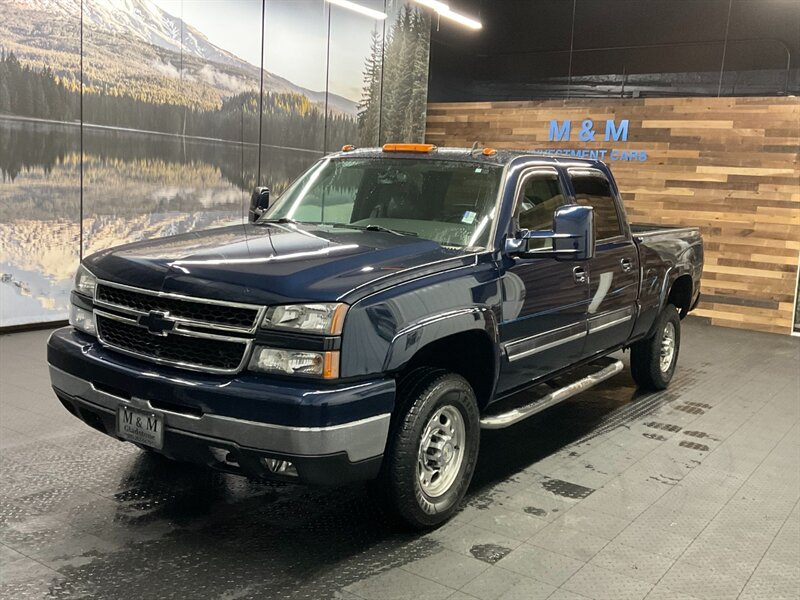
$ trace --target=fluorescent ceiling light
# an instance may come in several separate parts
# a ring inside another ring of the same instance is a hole
[[[434,10],[437,12],[446,12],[450,10],[449,6],[445,3],[437,0],[414,0],[418,3]]]
[[[478,30],[482,28],[481,22],[461,14],[454,11],[445,3],[438,0],[415,0],[417,3],[432,9],[440,16],[454,21],[471,29]]]
[[[325,0],[328,2],[336,5],[370,17],[379,20],[383,20],[387,18],[387,14],[386,13],[369,8],[348,0]]]
[[[451,10],[438,13],[444,17],[452,20],[474,30],[478,30],[482,28],[481,22]]]

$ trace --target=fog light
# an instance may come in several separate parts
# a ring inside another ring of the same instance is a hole
[[[261,461],[267,469],[272,473],[295,477],[298,476],[297,470],[291,462],[283,460],[267,458],[262,458]]]
[[[96,334],[95,324],[92,312],[81,308],[73,304],[70,307],[69,323],[77,329],[91,335],[95,336]]]

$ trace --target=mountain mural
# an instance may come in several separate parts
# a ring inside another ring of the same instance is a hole
[[[87,93],[104,93],[115,96],[127,96],[141,101],[168,103],[208,110],[220,107],[224,99],[245,92],[258,91],[260,83],[260,68],[213,44],[202,32],[148,0],[83,0],[84,44],[84,82]],[[4,18],[0,22],[0,40],[7,51],[12,51],[20,60],[36,69],[49,68],[57,76],[68,82],[78,82],[80,77],[80,48],[76,46],[80,37],[81,0],[2,0]],[[318,107],[324,107],[325,92],[305,89],[284,78],[264,71],[264,88],[266,92],[303,95]],[[358,99],[349,99],[329,93],[329,109],[350,116],[356,116]]]

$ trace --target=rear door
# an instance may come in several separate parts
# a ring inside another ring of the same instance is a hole
[[[604,171],[592,168],[573,168],[568,171],[574,197],[576,204],[594,207],[596,245],[594,258],[588,262],[589,285],[590,298],[587,309],[587,321],[588,333],[583,353],[586,357],[602,352],[628,341],[635,319],[637,306],[639,275],[639,258],[616,189]]]
[[[503,317],[500,329],[505,357],[497,391],[503,393],[564,367],[580,359],[586,334],[586,310],[589,294],[586,262],[556,260],[551,257],[529,258],[513,258],[506,255],[503,259]],[[510,234],[521,229],[538,230],[552,230],[554,210],[567,201],[564,183],[555,168],[538,166],[523,171],[516,186],[516,200]]]

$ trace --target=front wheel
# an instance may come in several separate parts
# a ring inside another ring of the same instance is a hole
[[[478,406],[473,389],[465,379],[459,375],[440,370],[423,369],[404,378],[399,394],[398,412],[393,426],[384,461],[380,484],[389,500],[402,518],[411,525],[421,529],[434,527],[446,521],[455,513],[469,486],[478,456],[480,431]]]
[[[675,372],[680,345],[680,317],[674,305],[668,304],[658,317],[655,326],[653,334],[649,337],[636,343],[631,346],[631,371],[634,380],[640,388],[650,390],[662,390],[667,387]]]

